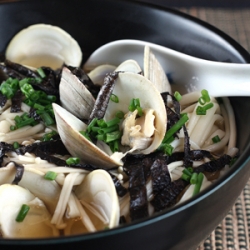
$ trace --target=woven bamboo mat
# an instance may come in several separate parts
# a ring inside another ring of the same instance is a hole
[[[241,250],[245,249],[250,250],[250,179],[234,205],[225,218],[215,229],[205,241],[201,243],[197,250]],[[250,9],[225,9],[193,8],[182,8],[178,10],[196,17],[215,26],[229,35],[233,38],[247,50],[250,52]]]

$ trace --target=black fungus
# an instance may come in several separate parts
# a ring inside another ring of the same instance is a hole
[[[156,195],[169,185],[171,183],[171,179],[166,161],[158,159],[154,161],[151,167],[151,175],[153,191],[153,194]]]
[[[128,187],[130,198],[130,215],[131,221],[137,220],[139,219],[146,218],[148,215],[148,204],[146,186],[146,182],[144,176],[144,172],[142,167],[138,166],[133,168],[133,171],[130,172],[129,181],[129,189]]]
[[[24,166],[16,163],[17,162],[12,162],[15,166],[16,170],[15,177],[13,181],[12,180],[12,184],[16,184],[16,185],[21,181],[24,171]]]
[[[99,92],[92,111],[89,118],[88,123],[90,123],[94,118],[101,119],[104,117],[112,92],[114,88],[115,80],[117,79],[119,72],[115,72],[113,73],[107,74],[107,75],[104,80],[104,84],[100,90]]]
[[[123,197],[128,191],[121,183],[117,177],[109,172],[110,175],[112,179],[116,189],[116,191],[119,197]]]
[[[10,112],[13,113],[17,113],[23,111],[21,110],[22,98],[23,96],[21,90],[18,90],[11,99],[11,107]]]
[[[0,106],[1,108],[4,107],[7,101],[7,97],[5,96],[0,92]]]
[[[38,114],[37,113],[35,108],[30,108],[29,115],[29,117],[34,118],[35,121],[42,121],[41,116]]]
[[[184,160],[183,158],[184,163],[184,167],[186,167],[193,166],[193,162],[192,160],[190,147],[189,136],[185,125],[183,125],[184,137]]]
[[[231,156],[224,154],[220,158],[213,160],[212,160],[201,165],[195,168],[194,167],[194,171],[197,173],[204,172],[214,172],[219,171],[225,167],[225,166],[230,164],[231,158],[232,160]]]
[[[16,72],[17,72],[21,75],[25,77],[33,78],[37,78],[39,77],[38,73],[37,73],[34,71],[20,64],[12,62],[12,61],[6,59],[4,63],[5,63],[5,66],[15,71]]]
[[[151,174],[154,198],[151,202],[156,212],[160,211],[177,203],[178,199],[179,196],[184,189],[187,185],[188,183],[180,179],[176,181],[172,182],[166,161],[157,159],[158,160],[155,160],[151,167]]]
[[[11,68],[6,66],[7,65],[1,64],[0,65],[0,70],[8,77],[6,78],[10,77],[14,79],[14,78],[20,80],[24,78],[24,76]]]
[[[32,145],[23,146],[17,149],[16,148],[16,153],[19,154],[23,155],[27,152],[36,154],[36,152],[41,151],[47,153],[51,155],[54,154],[67,155],[69,154],[67,150],[64,145],[60,139],[56,139],[58,140],[52,140],[43,142],[39,142],[31,144]]]
[[[153,201],[152,199],[151,203],[154,208],[155,212],[158,212],[170,207],[176,204],[177,203],[180,196],[180,195],[187,186],[188,184],[189,183],[182,179],[179,179],[172,182],[165,188],[160,192],[155,195]]]
[[[13,151],[14,151],[14,149],[13,145],[5,142],[0,142],[0,166],[2,166],[3,160],[5,156],[6,158],[6,153]]]

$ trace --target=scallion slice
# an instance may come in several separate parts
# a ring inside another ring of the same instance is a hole
[[[203,173],[199,173],[197,177],[197,181],[194,187],[193,196],[199,193],[200,191],[201,186],[204,178],[204,174]]]
[[[189,119],[187,114],[184,114],[171,128],[167,131],[163,140],[163,144],[164,143],[176,133],[188,120]]]
[[[117,95],[113,94],[111,94],[110,99],[112,101],[116,103],[119,103],[119,99]]]
[[[217,135],[212,138],[213,143],[217,143],[221,141],[220,137]]]
[[[66,162],[67,165],[77,164],[80,163],[80,159],[77,157],[71,157],[67,159]]]
[[[52,171],[50,171],[46,172],[46,174],[44,175],[44,179],[49,180],[51,181],[56,179],[57,175],[58,174]]]
[[[45,78],[46,76],[46,75],[43,69],[40,67],[41,68],[37,68],[37,71],[41,78]]]
[[[14,149],[18,149],[20,146],[18,142],[14,142],[13,145]]]
[[[24,204],[21,206],[21,208],[16,218],[17,223],[18,222],[22,222],[25,218],[27,214],[30,209],[30,207],[28,205]]]
[[[177,91],[175,91],[174,96],[178,102],[179,101],[180,101],[182,97],[180,93]]]

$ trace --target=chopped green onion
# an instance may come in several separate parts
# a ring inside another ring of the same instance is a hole
[[[143,111],[141,107],[137,106],[136,108],[138,112],[138,115],[141,116],[143,115]]]
[[[142,116],[143,112],[142,113],[142,108],[140,106],[140,102],[139,98],[134,98],[132,99],[131,99],[128,109],[130,109],[128,110],[132,112],[135,111],[137,109],[139,117],[140,116]]]
[[[14,142],[13,145],[14,149],[18,149],[20,146],[18,142]]]
[[[217,135],[212,138],[213,143],[217,143],[221,141],[220,137]]]
[[[174,96],[178,102],[179,101],[180,101],[182,97],[180,93],[177,91],[175,91]]]
[[[44,179],[48,180],[52,180],[51,181],[56,179],[57,175],[58,174],[52,171],[49,171],[45,173],[44,178]]]
[[[119,99],[117,95],[113,94],[111,94],[110,99],[112,101],[116,103],[119,103]]]
[[[203,105],[209,102],[210,102],[210,97],[207,90],[203,89],[201,92],[201,96],[202,95],[199,99],[200,100],[198,100],[201,105]]]
[[[117,111],[115,115],[115,117],[120,118],[118,119],[123,119],[124,117],[124,112],[120,111]]]
[[[44,106],[37,103],[36,102],[33,106],[34,108],[39,110],[43,110],[46,108]]]
[[[201,173],[198,174],[197,181],[194,187],[193,196],[199,193],[200,191],[200,190],[204,177],[203,173],[199,172]]]
[[[119,141],[117,140],[113,140],[115,141],[111,141],[109,144],[110,148],[112,152],[117,152],[119,149]]]
[[[112,141],[114,141],[121,138],[122,134],[121,131],[117,130],[119,131],[110,132],[112,133],[107,133],[106,136],[105,142],[108,143]]]
[[[97,121],[98,126],[102,128],[107,127],[106,122],[102,119],[98,120]]]
[[[117,124],[114,125],[110,127],[104,128],[99,128],[97,132],[99,133],[97,134],[105,134],[110,133],[116,131],[120,130],[119,129],[119,125]]]
[[[96,118],[92,119],[92,120],[89,124],[87,128],[87,130],[89,133],[96,124],[98,119]]]
[[[187,114],[184,114],[171,128],[167,131],[163,140],[163,144],[164,143],[174,135],[188,120],[189,119]]]
[[[55,131],[51,131],[51,132],[44,134],[41,140],[42,141],[50,141],[55,134],[56,136],[57,132]]]
[[[236,162],[237,158],[238,157],[233,157],[235,158],[232,158],[229,164],[229,168],[230,167]]]
[[[188,182],[189,182],[191,177],[187,174],[183,173],[181,177],[182,179]]]
[[[25,218],[27,214],[30,209],[30,207],[28,205],[24,204],[21,206],[21,208],[16,218],[17,223],[18,222],[22,222]]]
[[[106,122],[107,127],[110,127],[116,125],[120,123],[120,119],[116,117],[115,118]]]
[[[169,144],[163,144],[161,149],[164,153],[165,154],[169,156],[171,156],[174,148]]]
[[[198,106],[196,110],[196,114],[199,115],[206,115],[206,111],[209,109],[210,109],[214,106],[213,103],[210,103],[204,106]]]
[[[46,76],[46,75],[43,69],[41,68],[37,68],[37,70],[38,74],[42,77],[40,78],[45,78]]]
[[[13,131],[17,129],[16,126],[12,125],[10,127],[11,132],[12,131]]]
[[[50,113],[44,112],[41,114],[40,115],[40,116],[47,127],[48,126],[55,124],[55,120],[48,114]]]
[[[197,173],[193,173],[191,177],[190,182],[192,184],[196,184],[197,183],[198,175]]]
[[[67,159],[66,162],[67,165],[77,164],[80,163],[80,159],[77,157],[71,157]]]
[[[182,172],[190,176],[191,178],[192,175],[192,173],[188,168],[184,168],[184,170]]]
[[[88,132],[86,131],[80,131],[80,135],[81,133],[84,137],[90,141],[92,141]]]

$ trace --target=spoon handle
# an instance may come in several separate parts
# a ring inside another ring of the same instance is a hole
[[[242,64],[217,62],[196,58],[168,48],[159,45],[143,41],[126,39],[128,40],[122,40],[114,41],[104,45],[95,51],[89,58],[83,68],[88,71],[99,65],[107,63],[117,65],[128,59],[133,59],[137,61],[139,65],[143,68],[144,49],[145,45],[149,46],[162,66],[170,80],[171,86],[174,90],[178,90],[183,94],[189,92],[205,89],[209,91],[210,95],[215,97],[224,96],[250,96],[250,64]]]

